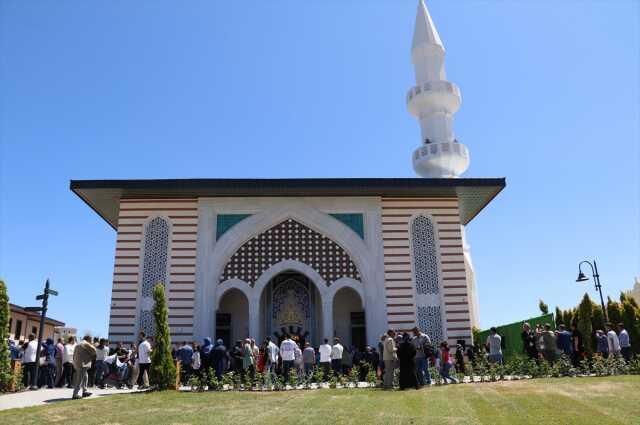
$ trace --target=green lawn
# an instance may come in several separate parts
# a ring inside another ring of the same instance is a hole
[[[598,378],[568,378],[441,386],[420,390],[386,392],[381,390],[365,389],[304,390],[266,393],[244,392],[181,393],[173,392],[119,395],[78,401],[66,401],[47,406],[0,411],[0,423],[41,424],[200,424],[208,423],[265,425],[272,424],[368,424],[569,424],[640,424],[640,376],[617,376]]]

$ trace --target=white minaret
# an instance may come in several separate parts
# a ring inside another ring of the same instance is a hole
[[[460,90],[456,85],[446,80],[446,76],[444,64],[445,50],[438,33],[423,0],[419,0],[412,46],[412,60],[415,72],[416,86],[410,89],[407,98],[408,111],[419,120],[421,128],[422,144],[413,152],[413,168],[419,176],[430,178],[445,178],[458,177],[469,167],[469,154],[466,146],[456,140],[453,131],[453,114],[459,109],[461,102]]]

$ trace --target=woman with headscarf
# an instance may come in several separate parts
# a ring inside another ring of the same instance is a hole
[[[400,368],[399,385],[401,390],[412,387],[419,389],[418,385],[416,373],[415,361],[416,351],[415,346],[412,344],[409,333],[405,333],[402,338],[402,342],[398,346],[397,352]]]

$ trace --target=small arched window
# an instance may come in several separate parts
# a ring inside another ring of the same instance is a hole
[[[145,227],[144,254],[143,269],[141,291],[141,302],[139,320],[139,330],[151,335],[155,335],[155,327],[152,312],[153,303],[152,300],[154,287],[158,282],[166,286],[167,270],[167,263],[169,239],[169,224],[165,218],[157,217],[149,221]]]

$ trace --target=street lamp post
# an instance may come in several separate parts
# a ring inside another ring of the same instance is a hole
[[[48,299],[50,295],[57,296],[58,292],[50,288],[49,279],[47,279],[43,293],[37,296],[35,300],[42,300],[42,306],[38,307],[25,307],[26,311],[40,312],[40,320],[37,344],[36,359],[36,366],[34,376],[30,377],[32,380],[30,388],[32,390],[38,389],[39,360],[42,347],[42,342],[46,315],[48,307]]]
[[[595,289],[599,292],[605,325],[608,321],[608,317],[607,312],[604,301],[602,292],[602,288],[599,277],[596,261],[594,259],[592,263],[586,260],[579,263],[579,273],[576,282],[584,282],[590,280],[581,270],[581,265],[585,263],[591,267],[593,279],[594,279]]]

